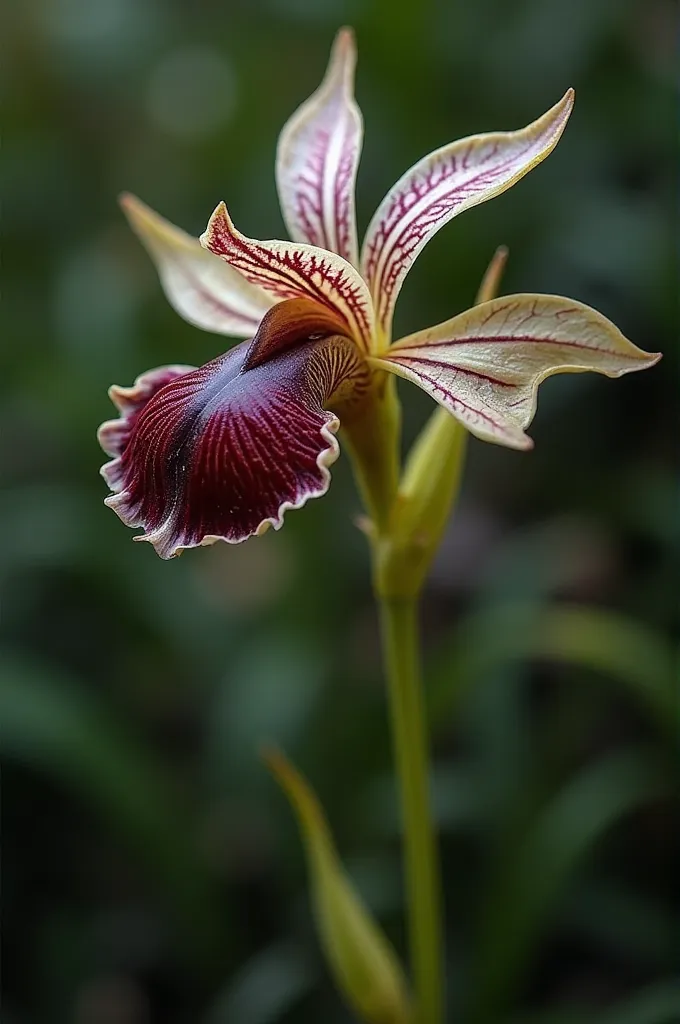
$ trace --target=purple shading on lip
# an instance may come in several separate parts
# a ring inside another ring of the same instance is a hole
[[[101,445],[115,458],[101,471],[114,492],[106,501],[129,527],[143,527],[146,533],[134,539],[151,541],[160,556],[168,559],[184,549],[222,539],[233,544],[282,524],[284,512],[326,492],[330,483],[329,468],[340,452],[334,435],[339,427],[338,417],[323,407],[349,389],[355,396],[368,372],[355,344],[346,338],[335,335],[303,341],[254,366],[245,361],[251,344],[244,342],[197,370],[171,366],[144,374],[131,389],[112,389],[112,398],[121,410],[121,418],[103,425],[99,434]]]

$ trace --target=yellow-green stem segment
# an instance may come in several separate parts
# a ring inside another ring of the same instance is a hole
[[[429,778],[429,752],[420,669],[416,599],[393,599],[379,598],[383,647],[386,665],[394,756],[401,789],[407,902],[409,911],[409,943],[415,1002],[415,1024],[442,1024],[444,1005],[443,978],[442,907],[439,863],[431,809]]]
[[[368,414],[373,419],[348,432],[355,475],[372,520],[373,575],[375,595],[380,610],[383,652],[387,678],[393,746],[400,791],[403,824],[410,953],[416,1006],[414,1024],[442,1024],[445,1004],[444,987],[443,913],[439,862],[431,804],[429,777],[429,750],[420,668],[418,609],[420,592],[459,489],[466,448],[466,431],[447,411],[437,409],[415,443],[397,489],[399,426],[398,405],[392,380]],[[508,252],[500,246],[489,264],[475,302],[486,302],[497,295]]]
[[[351,459],[355,481],[371,523],[370,531],[373,537],[386,535],[399,481],[401,412],[396,390],[396,379],[393,375],[382,372],[377,374],[374,388],[370,395],[353,414],[342,417],[342,442]]]

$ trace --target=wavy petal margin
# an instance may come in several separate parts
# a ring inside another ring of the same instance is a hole
[[[199,241],[167,221],[130,193],[120,197],[121,206],[132,228],[142,242],[156,265],[164,291],[171,305],[188,322],[206,331],[234,337],[246,337],[255,332],[263,315],[272,305],[274,300],[265,292],[250,283],[239,273],[216,258],[202,247]]]
[[[244,236],[235,228],[224,203],[220,203],[213,214],[201,239],[201,244],[242,274],[248,281],[264,290],[275,300],[298,298],[309,298],[339,317],[345,332],[365,351],[370,351],[373,335],[373,309],[368,289],[356,270],[342,257],[319,248],[301,243],[274,240],[260,241]]]
[[[384,357],[369,360],[371,364],[389,370],[419,385],[481,439],[520,449],[533,448],[533,441],[523,432],[535,414],[538,385],[555,373],[593,371],[612,377],[653,366],[662,355],[644,352],[626,339],[612,322],[590,307],[569,299],[551,295],[515,294],[485,302],[448,321],[395,343]]]
[[[109,396],[121,415],[118,419],[107,421],[100,426],[96,436],[103,450],[111,456],[119,456],[129,441],[131,429],[141,411],[151,398],[164,386],[196,370],[196,367],[187,365],[171,365],[150,370],[139,376],[131,387],[125,387],[114,385],[109,388]],[[117,492],[123,489],[124,481],[120,459],[114,458],[113,462],[106,464],[101,471],[104,478],[112,491]]]
[[[353,342],[343,337],[331,336],[280,350],[265,362],[245,367],[249,344],[244,342],[202,368],[168,367],[146,373],[129,389],[111,388],[111,397],[122,413],[120,419],[103,424],[99,432],[100,444],[114,458],[101,471],[114,493],[105,501],[127,525],[146,530],[134,540],[150,541],[162,558],[171,558],[185,549],[223,540],[233,544],[282,526],[285,512],[327,492],[330,482],[329,466],[337,459],[340,450],[334,436],[340,426],[337,415],[323,407],[356,398],[369,381],[369,370]]]
[[[537,120],[521,130],[510,132],[496,132],[469,137],[440,148],[421,160],[403,175],[383,200],[369,225],[362,249],[361,268],[374,302],[378,327],[384,337],[389,338],[395,302],[405,276],[419,253],[432,236],[452,218],[464,210],[493,198],[506,190],[549,155],[561,136],[573,107],[574,93],[571,88],[560,101]]]
[[[355,205],[355,184],[363,133],[362,117],[354,98],[354,74],[356,63],[356,47],[352,30],[344,27],[336,36],[326,74],[321,85],[290,119],[282,130],[277,148],[276,175],[281,208],[291,238],[335,252],[354,265],[358,263]]]

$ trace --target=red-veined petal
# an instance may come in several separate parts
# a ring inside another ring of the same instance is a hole
[[[370,296],[365,283],[354,268],[340,256],[307,244],[275,240],[260,241],[246,237],[235,228],[224,203],[220,203],[213,214],[205,232],[201,237],[201,244],[211,252],[220,257],[252,283],[268,292],[276,301],[302,297],[312,299],[339,317],[344,329],[366,351],[370,349],[373,332],[373,311]]]
[[[252,336],[264,314],[274,301],[268,294],[250,283],[240,274],[203,248],[199,241],[160,216],[134,196],[126,194],[121,197],[121,205],[131,226],[142,242],[156,265],[164,291],[171,305],[188,322],[207,331],[235,337]]]
[[[114,385],[109,389],[109,397],[120,413],[120,418],[107,421],[100,426],[97,436],[102,449],[109,455],[116,457],[125,449],[129,439],[131,427],[138,415],[147,403],[162,387],[197,369],[191,365],[171,365],[150,370],[139,376],[131,387],[125,387]],[[112,491],[119,492],[123,487],[122,467],[118,458],[102,467],[102,474]]]
[[[370,362],[415,382],[452,413],[479,438],[522,449],[532,447],[532,441],[524,432],[535,412],[537,387],[544,379],[556,373],[594,371],[613,378],[652,366],[661,356],[642,351],[625,338],[612,322],[590,307],[570,299],[546,295],[521,294],[505,296],[481,304],[444,323],[396,342],[383,357]]]
[[[523,129],[512,132],[497,132],[468,137],[438,149],[420,161],[404,174],[383,200],[370,223],[362,249],[361,266],[373,298],[378,326],[384,336],[389,336],[394,305],[405,276],[419,253],[432,236],[455,215],[502,193],[544,159],[552,150],[561,136],[573,106],[573,90],[570,89],[561,100],[541,117]]]
[[[276,177],[282,212],[291,238],[335,252],[353,264],[357,265],[357,240],[355,210],[355,183],[362,142],[362,117],[353,96],[356,49],[352,30],[340,29],[334,43],[328,68],[321,86],[293,115],[282,130],[277,150]]]
[[[122,418],[104,424],[99,431],[100,443],[113,458],[101,471],[114,493],[106,502],[128,526],[145,528],[144,534],[134,539],[151,541],[160,557],[169,558],[187,548],[220,540],[236,543],[282,525],[284,512],[326,492],[330,483],[329,467],[340,453],[335,437],[340,419],[325,406],[344,409],[360,399],[370,383],[370,371],[354,343],[348,338],[332,335],[278,349],[273,345],[268,360],[245,365],[251,346],[245,341],[197,371],[181,367],[162,368],[141,376],[132,388],[110,390]]]

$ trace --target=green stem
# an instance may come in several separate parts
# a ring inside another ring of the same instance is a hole
[[[372,392],[354,412],[340,413],[343,426],[342,444],[350,457],[357,486],[365,508],[371,519],[371,530],[375,538],[384,536],[388,531],[390,518],[398,486],[400,469],[399,448],[401,413],[396,390],[396,378],[392,375],[381,372],[374,374],[375,384]]]
[[[415,1024],[443,1024],[444,1006],[442,905],[440,871],[429,789],[429,751],[420,672],[418,617],[418,597],[459,490],[466,446],[466,431],[444,410],[435,412],[415,443],[397,488],[399,415],[393,379],[376,392],[361,423],[351,425],[349,441],[358,484],[372,518],[373,582],[381,617],[383,651],[388,685],[393,746],[400,789],[403,824],[410,952],[416,1000]],[[492,258],[478,292],[476,303],[488,301],[497,294],[508,252],[500,246]]]
[[[384,655],[386,664],[394,752],[401,793],[405,859],[405,868],[409,921],[409,943],[415,993],[417,1024],[441,1024],[443,1017],[443,981],[442,908],[440,874],[430,799],[428,742],[420,677],[417,599],[379,597]]]

